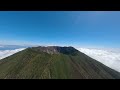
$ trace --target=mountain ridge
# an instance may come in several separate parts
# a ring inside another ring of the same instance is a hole
[[[45,46],[47,47],[43,46],[39,46],[37,47],[28,48],[30,49],[41,52],[45,52],[49,54],[61,54],[59,53],[68,54],[74,54],[78,52],[80,52],[73,47],[71,46],[65,47],[67,46],[62,47],[58,46]]]

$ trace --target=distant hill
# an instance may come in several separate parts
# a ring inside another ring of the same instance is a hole
[[[77,50],[73,47],[66,47],[52,46],[44,47],[40,46],[38,47],[34,47],[28,48],[15,54],[4,59],[0,60],[0,79],[120,79],[120,73],[112,69],[93,59]]]

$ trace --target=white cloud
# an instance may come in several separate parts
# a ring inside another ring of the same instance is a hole
[[[120,51],[118,52],[113,51],[115,50],[109,51],[111,50],[107,50],[103,49],[105,50],[101,49],[96,49],[82,48],[77,48],[78,50],[93,58],[100,62],[113,69],[120,72]]]
[[[16,53],[25,49],[26,48],[19,48],[21,49],[9,50],[0,50],[0,59],[2,59]]]

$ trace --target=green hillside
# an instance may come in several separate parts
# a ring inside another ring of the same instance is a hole
[[[117,79],[119,78],[120,80],[120,73],[111,69],[97,61],[80,52],[79,51],[72,47],[36,47],[32,48],[28,48],[24,50],[6,58],[1,60],[0,63],[0,79]]]

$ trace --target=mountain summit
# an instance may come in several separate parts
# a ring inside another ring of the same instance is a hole
[[[51,46],[46,47],[42,46],[38,46],[40,47],[31,47],[19,52],[0,61],[0,78],[3,79],[120,79],[120,73],[112,69],[93,59],[77,50],[73,47],[69,47]]]
[[[31,49],[38,52],[45,52],[49,54],[61,54],[59,53],[65,54],[74,55],[78,53],[79,51],[75,49],[75,48],[70,46],[68,47],[52,46],[43,47],[45,46],[40,46],[38,47],[32,47]]]

